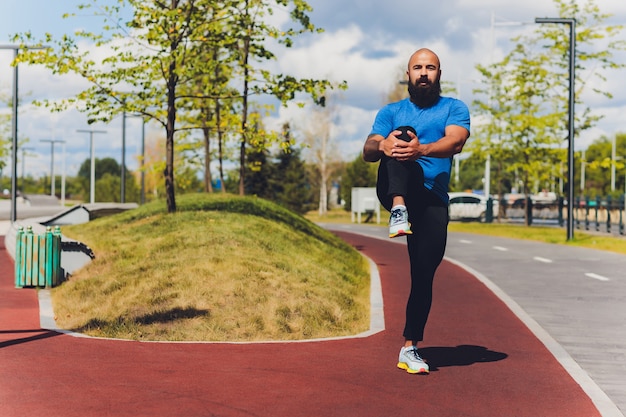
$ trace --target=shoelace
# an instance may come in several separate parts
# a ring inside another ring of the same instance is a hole
[[[393,223],[404,220],[403,219],[403,214],[401,210],[399,209],[395,209],[397,210],[393,210],[391,214],[392,221]]]
[[[418,352],[417,348],[413,347],[405,351],[405,352],[407,355],[412,357],[412,359],[419,361],[423,361]]]

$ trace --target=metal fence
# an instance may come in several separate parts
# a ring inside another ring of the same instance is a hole
[[[577,197],[574,201],[573,211],[574,219],[573,223],[575,229],[622,236],[626,235],[626,212],[624,195],[619,198],[599,197],[592,199],[588,197]],[[515,223],[525,222],[528,215],[530,224],[537,224],[559,226],[564,226],[567,219],[567,202],[560,198],[555,201],[534,201],[530,197],[519,199],[512,203],[501,199],[493,214],[494,220]]]

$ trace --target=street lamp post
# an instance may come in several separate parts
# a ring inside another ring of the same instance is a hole
[[[8,49],[14,51],[14,64],[13,77],[12,100],[12,164],[11,195],[11,209],[10,220],[12,223],[16,221],[17,215],[16,203],[17,199],[17,175],[18,129],[18,103],[19,99],[18,94],[18,65],[16,61],[19,49],[44,49],[48,46],[30,46],[8,45],[0,45],[0,49]]]
[[[142,125],[141,148],[141,164],[140,162],[141,170],[140,174],[141,178],[141,185],[140,204],[145,204],[145,119],[142,118]]]
[[[51,163],[50,167],[51,189],[51,196],[55,196],[55,186],[54,165],[54,148],[56,143],[60,143],[65,144],[65,140],[43,139],[39,141],[41,142],[50,143],[51,147]]]
[[[122,120],[122,145],[121,168],[121,203],[125,203],[125,165],[126,143],[126,112],[124,109]]]
[[[89,133],[90,141],[90,203],[94,205],[95,199],[95,156],[93,140],[93,133],[107,133],[106,131],[85,129],[80,129],[76,132]]]
[[[34,148],[30,147],[21,147],[22,155],[21,166],[22,164],[21,175],[22,187],[25,187],[24,186],[25,170],[25,163],[26,151],[34,150]],[[22,193],[23,192],[23,188],[22,189]]]
[[[574,236],[573,221],[574,187],[574,118],[575,92],[575,52],[576,44],[575,39],[576,19],[572,18],[536,18],[535,22],[541,24],[545,23],[564,24],[569,25],[569,38],[570,42],[569,61],[569,79],[568,118],[568,187],[567,222],[567,240],[571,240]]]
[[[123,118],[129,118],[134,117],[142,119],[141,142],[141,154],[140,169],[141,181],[140,203],[143,205],[145,202],[145,173],[144,169],[145,151],[145,125],[146,121],[144,116],[140,114],[127,114],[124,111]],[[123,130],[123,144],[125,144],[125,134],[126,130],[124,121]]]

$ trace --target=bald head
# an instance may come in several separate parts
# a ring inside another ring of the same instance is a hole
[[[410,58],[408,64],[408,70],[414,65],[416,61],[428,61],[432,63],[436,66],[439,71],[440,67],[440,61],[438,56],[434,52],[429,49],[425,48],[421,48],[413,53]]]
[[[413,53],[410,57],[407,70],[408,82],[408,91],[412,102],[421,107],[425,108],[434,105],[439,99],[441,90],[440,85],[440,81],[441,71],[439,58],[435,53],[428,49],[422,48]]]

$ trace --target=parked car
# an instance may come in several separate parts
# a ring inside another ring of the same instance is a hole
[[[486,220],[487,200],[486,196],[467,192],[449,192],[449,214],[450,220],[470,220],[483,222]],[[493,205],[493,216],[497,215],[498,205],[497,199],[492,199]]]

